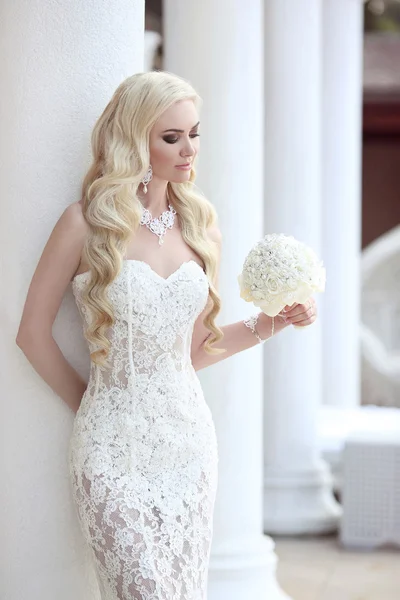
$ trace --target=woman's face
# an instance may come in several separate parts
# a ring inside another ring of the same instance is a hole
[[[181,183],[190,180],[191,166],[199,149],[199,120],[196,108],[192,100],[183,100],[177,102],[164,112],[154,125],[150,133],[150,161],[153,172],[153,178],[159,179],[176,183]]]

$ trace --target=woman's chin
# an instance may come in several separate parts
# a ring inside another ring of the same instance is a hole
[[[174,174],[173,178],[169,179],[174,183],[181,183],[186,182],[190,180],[191,171],[183,171],[183,172],[176,174]]]

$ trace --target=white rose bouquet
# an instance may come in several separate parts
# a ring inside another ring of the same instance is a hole
[[[271,234],[266,236],[253,247],[245,259],[242,272],[238,277],[241,298],[248,302],[252,302],[271,318],[279,314],[286,305],[303,304],[310,299],[314,292],[323,292],[325,288],[326,276],[325,268],[313,250],[293,237],[280,234]]]

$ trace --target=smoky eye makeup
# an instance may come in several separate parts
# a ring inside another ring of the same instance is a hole
[[[171,144],[175,143],[179,140],[179,136],[169,134],[171,135],[167,135],[163,136],[163,140],[168,143]],[[200,136],[200,133],[196,132],[194,132],[190,134],[189,135],[190,138],[195,138]]]

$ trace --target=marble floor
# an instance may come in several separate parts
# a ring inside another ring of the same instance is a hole
[[[282,589],[294,600],[400,600],[400,549],[382,549],[374,551],[351,551],[341,547],[336,536],[325,536],[321,537],[289,538],[283,537],[275,538],[276,552],[279,558],[277,576]]]

